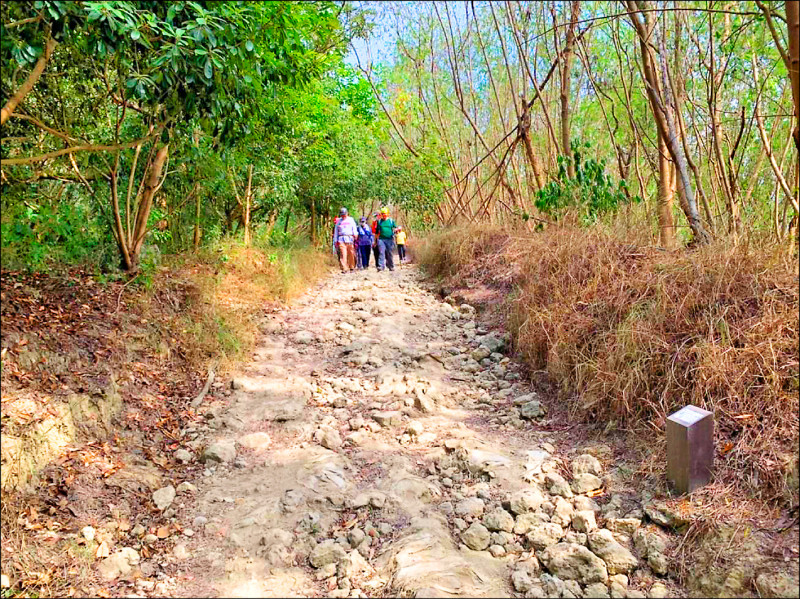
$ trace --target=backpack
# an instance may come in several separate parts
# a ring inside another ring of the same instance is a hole
[[[391,239],[394,233],[395,223],[392,219],[388,218],[383,220],[378,221],[377,227],[377,231],[380,239]]]

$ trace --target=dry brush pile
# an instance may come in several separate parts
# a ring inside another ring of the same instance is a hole
[[[420,260],[432,275],[460,281],[461,286],[478,283],[506,291],[503,309],[517,349],[533,370],[544,370],[562,391],[573,418],[615,425],[662,441],[666,415],[689,402],[715,412],[717,436],[717,478],[764,500],[785,500],[796,506],[798,498],[798,297],[797,264],[769,248],[712,245],[698,249],[672,252],[626,244],[605,233],[566,228],[552,229],[542,233],[506,233],[484,228],[440,233],[428,238]]]

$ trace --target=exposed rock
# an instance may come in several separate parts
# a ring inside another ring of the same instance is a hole
[[[532,489],[524,490],[513,494],[509,502],[511,512],[518,515],[536,511],[545,499],[542,493],[536,488]]]
[[[435,409],[435,402],[433,398],[428,395],[421,393],[415,394],[414,406],[418,409],[424,413],[432,413]]]
[[[643,557],[647,557],[651,554],[657,554],[664,553],[667,548],[667,542],[666,538],[654,530],[639,528],[632,534],[635,550]]]
[[[375,573],[374,569],[364,558],[359,552],[355,551],[349,552],[344,560],[338,564],[337,571],[340,578],[351,579],[370,576]]]
[[[297,344],[306,345],[314,342],[315,336],[313,332],[303,330],[296,333],[292,336],[292,340]]]
[[[337,543],[333,539],[328,539],[319,544],[314,548],[309,557],[309,561],[312,566],[316,568],[320,568],[329,564],[338,563],[342,561],[346,558],[346,553],[341,544]]]
[[[133,567],[139,564],[140,558],[137,551],[129,547],[125,547],[106,558],[99,564],[98,571],[105,580],[110,581],[129,574],[133,571]]]
[[[566,527],[570,525],[574,511],[572,503],[562,497],[558,496],[555,499],[555,504],[553,512],[551,515],[551,521],[564,527]]]
[[[471,474],[479,474],[492,472],[498,468],[511,466],[511,460],[500,454],[478,449],[474,449],[468,452],[467,461],[467,466]]]
[[[546,597],[565,597],[566,586],[564,581],[557,576],[545,573],[540,576],[540,580],[543,584]]]
[[[652,503],[645,506],[645,512],[652,521],[660,526],[668,528],[678,528],[688,523],[686,520],[677,514],[665,504],[659,503]]]
[[[478,339],[480,345],[486,348],[492,353],[497,352],[501,352],[504,350],[506,343],[504,339],[500,337],[493,334],[488,334]]]
[[[573,513],[572,518],[572,526],[576,531],[588,533],[594,531],[597,527],[594,511],[589,510],[584,511],[578,511]]]
[[[401,424],[403,414],[399,411],[380,411],[372,413],[372,417],[377,423],[383,427],[395,426]]]
[[[583,511],[590,510],[595,512],[599,512],[600,508],[596,502],[592,499],[588,497],[583,495],[573,497],[573,504],[576,511]]]
[[[490,532],[485,526],[478,522],[473,522],[466,530],[461,533],[462,541],[471,549],[479,551],[487,549],[490,542]]]
[[[514,527],[514,518],[508,512],[501,508],[497,508],[486,515],[483,519],[483,523],[489,530],[496,531],[502,531],[511,532]]]
[[[631,538],[641,525],[641,520],[637,518],[607,518],[605,527],[613,532],[627,535]]]
[[[784,572],[777,572],[773,573],[763,573],[758,575],[755,580],[755,586],[759,593],[760,597],[787,598],[800,596],[800,584],[797,579]]]
[[[364,531],[359,528],[355,528],[349,532],[347,538],[351,548],[355,549],[363,542],[366,537]]]
[[[267,529],[261,537],[259,542],[261,546],[270,547],[274,546],[281,547],[286,547],[291,546],[294,540],[294,534],[288,531],[278,528]]]
[[[423,425],[418,421],[412,421],[408,423],[406,428],[406,432],[413,437],[417,437],[423,433],[424,429]]]
[[[176,489],[171,485],[159,489],[152,494],[153,502],[160,511],[166,510],[172,503],[176,495]]]
[[[532,419],[544,416],[546,413],[546,408],[537,400],[533,400],[522,405],[519,409],[520,417],[526,419]]]
[[[563,538],[564,534],[562,527],[557,524],[551,523],[546,523],[533,526],[527,534],[527,540],[536,550],[540,551],[552,545],[556,544]]]
[[[86,541],[90,542],[94,540],[96,532],[92,526],[86,526],[81,529],[81,534]]]
[[[525,534],[531,530],[534,526],[549,522],[549,516],[548,516],[542,512],[529,512],[518,516],[515,521],[513,532],[517,534]]]
[[[651,550],[647,557],[647,562],[648,564],[655,574],[664,576],[668,573],[669,567],[669,560],[664,554]],[[762,595],[762,597],[766,597],[768,595]]]
[[[582,584],[589,584],[595,582],[603,582],[607,580],[608,574],[605,562],[584,546],[565,543],[558,543],[547,548],[538,556],[551,573],[565,580],[575,580]]]
[[[506,552],[505,548],[501,545],[494,544],[489,547],[489,551],[493,557],[502,557]]]
[[[609,590],[604,583],[593,583],[586,586],[583,596],[588,599],[588,598],[609,599]]]
[[[162,483],[162,477],[160,473],[154,466],[146,465],[127,465],[113,473],[105,481],[108,486],[118,487],[126,491],[132,492],[151,491],[159,488]]]
[[[587,473],[582,473],[575,476],[571,484],[571,488],[575,493],[582,494],[598,489],[602,488],[603,484],[602,479],[593,474]]]
[[[564,540],[566,542],[585,546],[587,543],[587,537],[586,533],[572,531],[568,531],[565,535]]]
[[[173,456],[178,460],[184,463],[192,461],[193,454],[186,449],[180,448],[173,453]]]
[[[229,462],[234,460],[236,456],[236,449],[234,441],[224,441],[216,442],[207,447],[203,453],[203,461]]]
[[[589,454],[583,454],[573,460],[571,466],[574,477],[575,476],[586,473],[592,474],[598,476],[602,475],[602,466],[597,458]]]
[[[567,481],[560,475],[554,472],[548,472],[545,476],[545,484],[549,494],[563,496],[561,497],[571,498],[573,494]]]
[[[477,362],[479,362],[483,359],[488,357],[491,353],[490,350],[485,347],[480,347],[470,353],[470,357]]]
[[[526,593],[533,587],[533,581],[528,573],[523,570],[515,570],[512,574],[511,578],[514,588],[517,592]]]
[[[179,542],[173,549],[173,554],[177,560],[184,560],[189,558],[190,554],[185,544]]]
[[[340,449],[342,445],[342,441],[338,431],[329,427],[324,427],[318,431],[319,442],[321,446],[333,451]]]
[[[255,432],[243,436],[238,439],[238,443],[244,448],[259,450],[268,448],[271,444],[271,439],[268,433],[264,432]]]
[[[194,493],[197,491],[197,487],[193,484],[185,481],[179,484],[176,490],[178,494],[185,493],[185,492]]]
[[[460,516],[465,517],[479,517],[483,515],[485,507],[485,504],[483,500],[476,498],[467,498],[457,503],[455,507],[455,513]]]
[[[647,594],[647,597],[654,599],[662,599],[668,597],[669,595],[667,587],[663,583],[657,582],[650,589]]]
[[[637,558],[627,549],[615,540],[611,531],[604,529],[588,534],[588,541],[590,549],[605,561],[609,574],[627,573],[634,569],[638,564]]]

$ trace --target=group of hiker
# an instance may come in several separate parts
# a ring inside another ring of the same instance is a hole
[[[348,272],[358,269],[365,269],[369,267],[370,254],[374,255],[375,266],[379,272],[386,268],[390,271],[394,271],[394,247],[396,242],[400,263],[406,262],[405,248],[407,233],[390,218],[388,208],[384,207],[375,213],[371,225],[367,221],[367,217],[361,217],[358,222],[349,215],[346,208],[341,208],[339,215],[334,221],[333,240],[333,250],[337,254],[342,272]]]

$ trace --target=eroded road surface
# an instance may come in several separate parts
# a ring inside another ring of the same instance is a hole
[[[331,276],[288,309],[265,318],[263,340],[249,368],[233,380],[229,402],[206,413],[208,428],[197,429],[197,458],[206,464],[194,486],[179,488],[178,498],[193,494],[191,513],[180,514],[190,532],[168,558],[181,573],[160,591],[180,596],[280,597],[466,596],[473,597],[659,597],[682,593],[663,575],[669,538],[650,524],[645,526],[638,498],[619,489],[607,445],[567,446],[549,422],[544,405],[521,377],[519,366],[504,355],[505,338],[480,328],[473,307],[440,301],[422,287],[416,269],[406,266],[393,273],[363,272]]]

